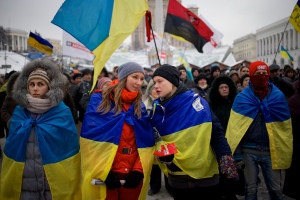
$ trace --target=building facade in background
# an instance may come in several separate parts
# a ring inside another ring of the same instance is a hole
[[[7,32],[7,39],[6,50],[8,51],[23,52],[27,52],[28,46],[28,34],[26,31],[18,29],[7,28],[6,30]]]
[[[256,31],[256,37],[257,49],[256,51],[257,59],[267,63],[269,65],[275,62],[277,64],[283,69],[284,65],[288,64],[292,66],[296,69],[296,68],[300,68],[300,35],[295,29],[289,22],[289,17],[283,19],[271,24],[261,28]],[[281,57],[280,52],[280,47],[281,45],[287,50],[294,60],[294,64],[292,64],[291,60]]]
[[[256,35],[252,33],[237,39],[235,40],[234,40],[233,44],[232,53],[236,61],[247,60],[251,62],[256,61],[257,57],[256,56]]]

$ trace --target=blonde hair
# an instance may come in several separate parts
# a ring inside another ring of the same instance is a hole
[[[120,114],[122,110],[122,100],[121,98],[122,92],[126,85],[127,77],[116,84],[111,86],[108,86],[105,91],[102,92],[102,100],[97,110],[98,112],[102,112],[102,114],[105,114],[111,111],[115,112],[114,116],[116,116]],[[142,99],[142,93],[140,89],[136,98],[135,98],[133,102],[134,106],[134,114],[140,119],[142,115],[141,113]],[[112,110],[111,108],[111,95],[112,95],[115,106]]]

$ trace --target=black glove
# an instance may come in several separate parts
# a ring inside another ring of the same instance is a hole
[[[237,169],[242,170],[245,168],[245,164],[244,161],[239,161],[237,162],[236,160]]]
[[[170,154],[172,155],[158,157],[158,160],[162,163],[163,163],[167,164],[172,162],[174,158],[174,154]]]
[[[125,188],[137,188],[141,181],[144,177],[143,173],[138,172],[136,171],[132,171],[129,175],[125,180],[125,182],[123,186]]]
[[[119,179],[118,178],[113,172],[109,172],[109,173],[105,181],[104,181],[106,185],[107,189],[111,190],[114,189],[121,187],[121,184]]]

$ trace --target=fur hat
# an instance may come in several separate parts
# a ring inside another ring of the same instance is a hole
[[[249,70],[249,75],[250,77],[254,75],[254,73],[258,70],[267,70],[269,76],[270,74],[270,70],[267,64],[261,61],[254,61],[256,62],[252,62],[250,65]]]
[[[229,73],[229,77],[233,77],[231,76],[235,74],[238,76],[238,72],[235,70],[231,70]]]
[[[48,86],[49,89],[51,89],[50,85],[50,81],[51,81],[47,74],[47,72],[42,69],[38,68],[36,69],[30,73],[27,81],[27,89],[29,85],[29,82],[33,79],[40,79],[44,81],[45,81]]]
[[[153,75],[153,79],[156,76],[160,76],[164,78],[174,85],[174,86],[178,87],[179,85],[180,72],[176,67],[166,64],[165,64],[160,67],[156,69]]]
[[[105,83],[113,81],[111,79],[107,77],[102,77],[104,78],[100,78],[98,81],[97,86],[98,89],[102,90],[102,89],[105,84]]]
[[[144,74],[144,70],[142,66],[135,62],[128,62],[126,63],[121,65],[117,70],[118,78],[120,81],[128,76],[128,75],[139,72],[143,74]]]
[[[18,104],[23,108],[28,106],[28,101],[25,94],[28,94],[27,88],[27,84],[29,77],[33,71],[36,71],[36,69],[40,69],[45,72],[49,79],[49,86],[50,90],[46,94],[46,98],[50,99],[52,106],[56,105],[64,99],[65,93],[68,87],[68,80],[59,69],[59,66],[54,62],[46,58],[40,59],[34,60],[25,65],[22,70],[19,76],[14,85],[13,93],[13,97]],[[38,75],[44,76],[46,74]]]

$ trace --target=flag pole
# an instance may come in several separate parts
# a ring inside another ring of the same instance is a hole
[[[150,11],[146,11],[145,20],[146,18],[146,26],[147,30],[146,33],[148,38],[148,42],[150,41],[149,39],[149,35],[150,37],[148,30],[149,32],[149,28],[150,28],[152,35],[154,41],[155,47],[156,52],[159,64],[160,66],[161,64],[159,56],[157,47],[155,38],[151,23],[152,19],[151,17],[151,13]]]
[[[276,61],[276,57],[279,50],[279,48],[281,44],[281,42],[285,33],[286,30],[289,23],[289,19],[288,21],[281,36],[281,38],[278,44],[278,45],[275,55],[273,62],[274,65]]]

